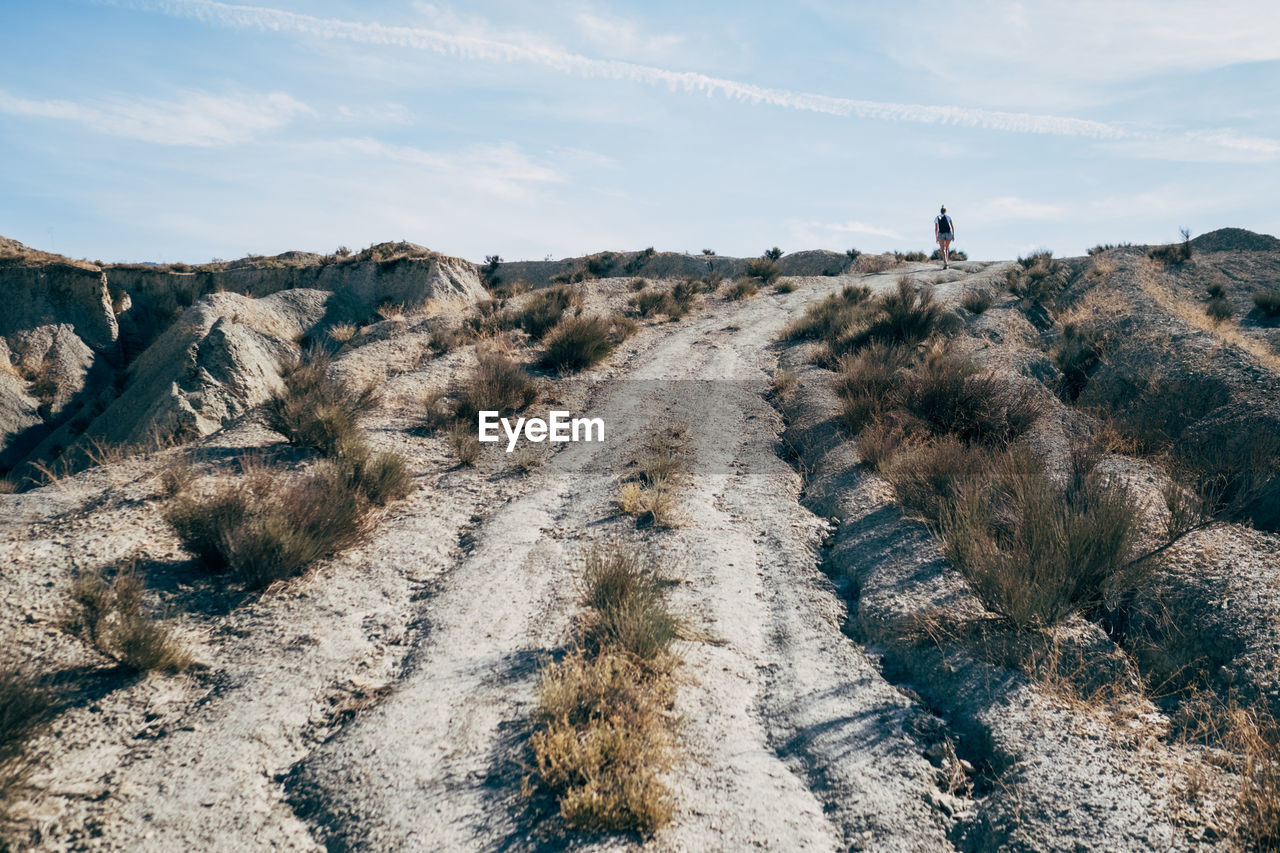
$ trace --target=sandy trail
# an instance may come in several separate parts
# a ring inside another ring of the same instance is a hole
[[[293,800],[330,846],[364,849],[531,849],[537,846],[537,816],[519,793],[524,736],[537,685],[537,664],[568,639],[575,606],[577,563],[584,542],[610,536],[630,540],[660,557],[679,579],[673,606],[718,642],[687,642],[678,711],[684,716],[685,759],[671,775],[679,803],[674,821],[649,843],[660,850],[844,849],[952,850],[932,768],[903,727],[923,712],[882,678],[866,655],[841,632],[845,609],[816,564],[824,524],[799,505],[800,478],[773,452],[782,421],[761,394],[776,360],[770,346],[782,325],[836,282],[817,278],[796,294],[733,302],[715,300],[682,322],[647,328],[604,369],[586,412],[614,430],[606,444],[575,446],[528,475],[532,485],[488,515],[473,535],[478,547],[442,575],[420,618],[426,628],[388,699],[359,717],[295,768],[289,786]],[[673,530],[636,532],[633,520],[616,517],[617,477],[648,435],[676,420],[689,426],[690,474],[679,492],[686,523]],[[691,385],[656,380],[714,380],[715,405],[703,412]]]

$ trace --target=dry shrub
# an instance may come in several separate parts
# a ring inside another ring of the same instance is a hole
[[[164,515],[189,550],[212,567],[226,567],[250,588],[264,588],[273,582],[301,574],[314,560],[354,545],[367,534],[370,499],[349,466],[326,460],[304,475],[287,479],[268,473],[264,478],[272,481],[266,488],[250,479],[223,482],[213,493],[205,496],[180,495]]]
[[[792,279],[781,279],[775,286],[775,292],[781,294],[786,294],[794,292],[798,287]]]
[[[463,345],[465,337],[459,329],[444,327],[438,327],[432,329],[428,337],[427,345],[430,352],[437,356],[443,355]]]
[[[676,723],[669,711],[675,688],[672,672],[675,662],[671,647],[679,633],[679,622],[668,612],[659,576],[630,552],[615,548],[587,552],[582,601],[587,608],[581,648],[544,670],[531,740],[533,778],[558,799],[561,817],[568,826],[587,831],[653,831],[669,820],[673,810],[672,796],[659,777],[675,763]]]
[[[592,610],[585,624],[584,639],[587,650],[596,654],[605,652],[622,653],[652,667],[664,668],[663,659],[678,636],[679,624],[666,608],[662,580],[631,551],[615,549],[607,551],[593,550],[587,554],[583,582],[583,603]]]
[[[546,338],[546,351],[542,358],[543,366],[569,371],[584,369],[604,360],[635,328],[633,324],[618,321],[626,318],[611,318],[580,315],[564,319]]]
[[[848,285],[838,294],[833,294],[807,309],[804,315],[791,323],[783,330],[782,337],[787,340],[820,340],[829,341],[835,339],[839,333],[859,319],[863,313],[862,304],[870,300],[871,290],[863,285]]]
[[[1141,582],[1147,563],[1130,561],[1140,511],[1126,490],[1098,475],[1088,454],[1074,453],[1072,469],[1064,485],[1051,482],[1040,462],[1022,451],[1000,455],[989,478],[970,480],[943,509],[939,528],[948,558],[964,573],[986,606],[1019,627],[1053,625],[1077,610],[1089,610],[1115,600]]]
[[[995,301],[995,292],[987,287],[968,289],[961,298],[962,307],[974,314],[982,314],[991,308]]]
[[[269,428],[282,434],[292,445],[314,449],[328,456],[341,456],[344,451],[360,441],[357,424],[360,415],[374,407],[376,396],[372,386],[355,391],[329,376],[329,358],[318,350],[311,350],[302,360],[286,366],[283,372],[284,387],[265,403],[266,424]]]
[[[726,297],[731,300],[737,301],[753,297],[759,292],[759,283],[753,278],[744,277],[737,280],[730,286],[726,292]]]
[[[497,411],[504,415],[519,411],[537,400],[540,392],[537,383],[517,362],[497,350],[478,353],[476,366],[467,380],[455,390],[451,417],[456,422],[477,426],[479,411]]]
[[[1252,299],[1258,311],[1270,318],[1280,317],[1280,291],[1260,291],[1253,294]]]
[[[33,758],[27,753],[26,742],[49,715],[51,704],[49,695],[35,679],[11,664],[0,664],[0,828],[8,818],[6,807],[14,790],[23,784],[32,768]],[[5,844],[0,839],[0,849]]]
[[[379,506],[404,498],[413,490],[413,479],[403,458],[398,454],[391,452],[373,453],[363,448],[360,452],[344,459],[342,465],[353,485],[373,504]]]
[[[1044,409],[1038,398],[1030,388],[994,372],[979,373],[976,365],[944,347],[934,347],[916,368],[906,373],[895,395],[895,402],[936,436],[952,436],[966,443],[980,443],[992,446],[1004,446],[1028,431]]]
[[[584,297],[579,290],[565,286],[556,286],[535,293],[527,299],[522,308],[511,315],[512,325],[522,329],[533,338],[540,340],[558,324],[567,310],[582,307]]]
[[[624,514],[636,517],[639,522],[665,528],[678,526],[680,519],[677,500],[670,487],[665,483],[655,486],[647,487],[638,482],[628,482],[621,485],[618,502],[619,510]]]
[[[784,368],[776,370],[771,379],[771,394],[778,399],[785,399],[799,384],[799,378],[794,371]]]
[[[349,343],[359,330],[355,323],[337,323],[330,327],[327,331],[328,336],[334,341],[339,344]]]
[[[833,337],[828,339],[831,355],[836,358],[873,343],[895,345],[915,346],[938,334],[946,334],[955,329],[957,317],[934,300],[931,287],[915,288],[907,277],[898,279],[896,290],[868,302],[860,316]]]
[[[835,381],[835,390],[841,402],[841,416],[845,426],[851,433],[856,434],[889,407],[893,405],[892,396],[901,381],[900,372],[913,361],[914,354],[903,346],[873,344],[858,352],[841,358],[838,363],[838,375]]]
[[[908,438],[905,431],[896,418],[886,417],[875,417],[861,429],[857,436],[857,449],[861,461],[876,470],[883,471],[903,446],[908,444]]]
[[[121,569],[110,582],[100,570],[82,572],[73,584],[69,610],[64,620],[64,627],[70,633],[81,638],[106,657],[125,667],[137,671],[181,672],[192,664],[191,656],[174,640],[168,627],[152,618],[143,608],[144,585],[131,566]]]
[[[757,288],[760,282],[768,286],[777,281],[781,273],[775,258],[769,257],[750,258],[747,267],[747,276],[757,281]]]
[[[460,464],[464,466],[473,466],[481,455],[482,447],[476,430],[460,423],[449,434],[450,445]]]
[[[675,737],[666,715],[672,687],[663,680],[645,679],[639,666],[621,654],[589,656],[577,653],[545,671],[537,717],[538,727],[531,739],[534,773],[538,781],[557,797],[563,822],[579,830],[605,832],[651,832],[668,822],[674,809],[673,798],[659,776],[674,764]]]
[[[1212,375],[1185,373],[1164,374],[1156,365],[1142,364],[1131,370],[1119,369],[1094,376],[1077,401],[1081,406],[1106,418],[1132,441],[1136,450],[1145,455],[1155,455],[1167,451],[1178,441],[1189,426],[1230,401],[1229,389],[1223,381]]]
[[[1061,335],[1049,352],[1054,365],[1064,374],[1059,391],[1061,397],[1068,401],[1076,401],[1087,384],[1090,376],[1100,362],[1103,354],[1104,342],[1101,331],[1094,325],[1066,322],[1063,327]]]
[[[861,274],[873,274],[887,271],[897,266],[902,262],[893,255],[889,254],[870,255],[862,254],[855,259],[854,270]]]
[[[1234,316],[1234,312],[1229,303],[1225,298],[1219,297],[1213,297],[1207,303],[1205,309],[1206,316],[1216,323],[1220,323],[1230,320]]]
[[[880,470],[893,487],[898,503],[933,523],[938,523],[951,505],[968,486],[989,476],[994,463],[992,451],[984,448],[968,445],[949,435],[929,441],[896,445],[887,458],[880,462]],[[866,462],[866,451],[860,439],[859,447]]]

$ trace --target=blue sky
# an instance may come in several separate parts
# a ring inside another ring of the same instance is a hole
[[[1008,258],[1041,246],[1072,256],[1099,242],[1161,242],[1227,225],[1280,234],[1280,17],[1270,2],[968,2],[621,3],[596,0],[446,4],[395,0],[263,0],[264,6],[194,0],[9,0],[0,13],[0,233],[36,247],[90,259],[188,261],[406,239],[477,261],[489,253],[529,259],[646,247],[752,256],[767,248],[929,249],[932,217],[944,202],[956,218],[958,244],[976,258]]]

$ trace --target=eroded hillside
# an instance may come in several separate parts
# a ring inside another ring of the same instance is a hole
[[[1122,850],[1275,849],[1280,842],[1280,565],[1280,360],[1275,312],[1280,253],[1257,235],[1226,230],[1162,253],[1122,246],[1085,258],[937,264],[804,252],[774,262],[645,252],[482,268],[415,249],[401,258],[290,256],[204,270],[121,270],[33,257],[7,260],[31,307],[0,333],[14,370],[0,374],[15,459],[53,463],[50,446],[131,445],[97,465],[0,499],[0,591],[3,838],[16,849],[537,849]],[[561,410],[603,421],[603,442],[480,444],[474,431],[477,410],[531,418]],[[139,439],[157,425],[184,444],[158,448]]]

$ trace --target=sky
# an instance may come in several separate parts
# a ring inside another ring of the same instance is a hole
[[[955,218],[956,246],[977,260],[1010,258],[1044,247],[1068,257],[1099,243],[1160,243],[1230,225],[1280,235],[1280,17],[1272,1],[1041,0],[1037,2],[851,2],[840,0],[621,3],[608,0],[483,0],[454,4],[391,0],[261,0],[263,6],[210,0],[6,0],[0,7],[0,233],[40,249],[105,261],[197,262],[298,249],[321,252],[402,238],[478,262],[491,253],[512,261],[644,248],[750,256],[767,249],[931,250],[933,217],[942,203]]]

